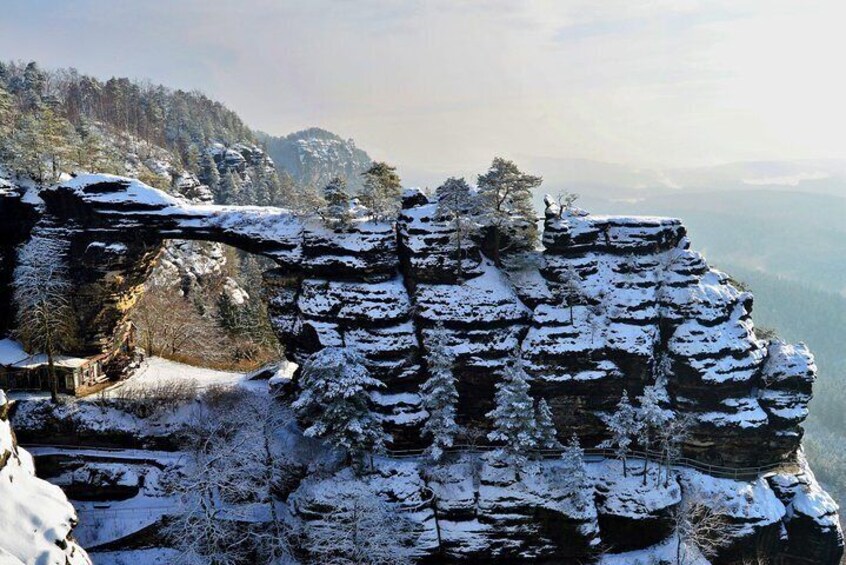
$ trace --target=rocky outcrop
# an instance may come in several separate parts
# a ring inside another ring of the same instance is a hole
[[[260,136],[267,148],[268,153],[280,171],[290,175],[298,185],[322,188],[336,175],[347,179],[350,188],[357,189],[362,186],[361,174],[369,167],[372,161],[365,151],[359,149],[351,139],[345,140],[335,134],[319,128],[310,128],[284,137]]]
[[[30,563],[40,563],[62,565],[91,565],[88,555],[73,540],[72,531],[77,522],[76,513],[60,488],[36,477],[31,456],[24,450],[18,447],[8,420],[8,406],[5,394],[0,390],[0,562],[10,565]]]
[[[691,247],[678,219],[592,216],[577,210],[547,209],[542,250],[507,259],[501,269],[483,255],[483,241],[468,240],[458,264],[446,225],[422,192],[407,192],[397,226],[360,219],[337,231],[280,209],[189,204],[131,180],[90,175],[38,192],[42,203],[27,210],[34,221],[31,233],[68,241],[68,258],[81,295],[91,305],[89,347],[126,317],[164,239],[217,241],[270,257],[279,266],[265,275],[271,321],[292,360],[300,362],[319,348],[341,345],[359,348],[371,372],[387,385],[373,400],[394,437],[393,448],[423,446],[419,429],[426,417],[418,391],[426,376],[426,358],[434,330],[442,327],[455,360],[460,423],[485,430],[495,385],[504,366],[519,353],[530,376],[533,395],[548,400],[561,440],[577,434],[585,447],[593,447],[606,437],[604,420],[625,390],[634,399],[649,385],[661,386],[664,408],[690,417],[691,429],[682,453],[702,464],[743,470],[743,476],[784,463],[791,474],[798,465],[802,430],[816,369],[807,348],[759,339],[751,319],[752,296],[733,287],[726,275],[712,269]],[[587,531],[578,517],[528,501],[541,499],[522,478],[506,479],[492,467],[467,486],[465,478],[448,479],[440,499],[448,516],[473,516],[474,523],[455,526],[475,531],[479,543],[442,542],[443,551],[465,556],[480,555],[542,555],[569,559],[563,540],[555,541],[555,531]],[[772,486],[760,480],[747,489],[742,482],[728,481],[761,506],[759,515],[733,514],[742,541],[753,539],[773,555],[784,550],[782,524],[789,535],[816,536],[830,556],[843,550],[838,530],[802,514],[791,522],[784,508],[813,481],[801,473]],[[648,528],[640,544],[664,538],[674,497],[669,493],[655,506],[646,495],[609,484],[596,486],[596,523],[603,539],[623,550],[637,527]],[[592,548],[592,536],[584,533],[577,546]],[[526,546],[527,538],[543,541]],[[16,233],[18,242],[30,234]]]

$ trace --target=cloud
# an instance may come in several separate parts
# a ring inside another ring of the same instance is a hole
[[[694,165],[733,160],[844,155],[846,85],[837,70],[846,41],[840,29],[845,9],[838,0],[811,0],[800,5],[783,0],[737,2],[684,0],[468,1],[311,0],[307,2],[258,0],[112,2],[104,0],[35,0],[6,6],[0,26],[0,48],[7,57],[38,60],[48,66],[72,66],[103,77],[122,75],[149,79],[176,87],[201,89],[235,109],[254,127],[279,134],[316,124],[355,138],[361,146],[410,170],[465,171],[480,168],[495,154],[582,158],[653,165]]]

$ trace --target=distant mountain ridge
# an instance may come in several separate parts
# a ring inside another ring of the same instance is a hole
[[[351,189],[356,190],[361,187],[361,174],[369,167],[373,160],[365,151],[357,147],[352,139],[344,139],[336,134],[317,127],[313,127],[281,137],[277,137],[256,131],[257,138],[265,144],[268,154],[275,163],[280,173],[285,171],[299,186],[312,186],[320,188],[329,182],[335,176],[346,178]]]

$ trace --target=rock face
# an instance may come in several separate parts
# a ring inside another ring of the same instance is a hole
[[[17,445],[8,420],[8,406],[4,392],[0,390],[0,563],[11,565],[21,565],[31,563],[42,563],[52,565],[91,565],[88,555],[73,540],[72,531],[77,522],[76,513],[60,488],[36,477],[31,456]]]
[[[501,269],[480,253],[481,241],[467,242],[459,279],[447,227],[422,193],[407,193],[397,225],[357,220],[346,230],[333,230],[280,209],[191,205],[128,179],[98,175],[78,178],[39,192],[40,204],[31,195],[8,192],[0,201],[0,230],[8,213],[32,220],[10,230],[11,243],[35,234],[64,239],[79,294],[91,308],[83,312],[88,348],[93,350],[126,316],[165,239],[221,242],[272,258],[279,267],[266,274],[268,304],[274,326],[293,361],[301,362],[320,347],[357,346],[374,374],[388,385],[374,400],[394,438],[393,448],[422,447],[419,429],[426,417],[418,391],[426,376],[426,356],[434,328],[443,327],[455,362],[461,424],[485,429],[496,383],[504,366],[518,351],[531,378],[532,394],[550,404],[560,439],[576,433],[586,448],[606,438],[604,419],[625,391],[634,399],[651,383],[665,385],[664,408],[691,417],[692,431],[683,446],[684,456],[705,464],[756,474],[783,464],[788,475],[748,486],[748,498],[761,507],[755,516],[737,513],[738,541],[753,536],[770,554],[812,555],[822,563],[834,563],[843,546],[833,503],[820,490],[798,454],[816,369],[807,348],[758,339],[750,317],[752,296],[733,287],[726,275],[710,268],[701,255],[691,250],[681,222],[665,218],[592,216],[578,211],[547,207],[542,251],[507,260]],[[578,531],[583,554],[591,553],[594,529],[621,549],[633,549],[666,538],[669,506],[642,501],[632,513],[613,483],[597,488],[596,518],[553,511],[524,479],[508,479],[491,467],[469,485],[463,477],[445,477],[439,498],[447,519],[477,533],[479,542],[449,541],[449,526],[442,527],[442,550],[454,556],[517,555],[570,559],[571,542],[556,538],[563,531]],[[6,265],[0,280],[8,280],[11,244],[6,244]],[[645,523],[650,535],[631,537]],[[730,480],[726,491],[748,484]],[[809,539],[816,540],[814,550],[802,550]]]
[[[348,179],[349,186],[353,189],[359,189],[362,184],[360,175],[369,167],[372,161],[365,151],[358,148],[352,140],[345,140],[335,134],[319,128],[311,128],[282,137],[262,136],[268,152],[280,172],[284,172],[291,176],[295,182],[301,185],[310,185],[320,188],[326,185],[333,177],[338,176]]]

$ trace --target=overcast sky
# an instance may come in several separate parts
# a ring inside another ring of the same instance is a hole
[[[761,1],[613,0],[487,1],[287,0],[151,0],[132,2],[113,0],[4,0],[0,17],[0,55],[6,59],[35,59],[46,67],[70,66],[105,79],[113,75],[145,78],[177,88],[198,89],[234,108],[252,127],[280,135],[315,124],[352,138],[367,151],[410,170],[465,170],[480,167],[494,155],[583,158],[645,166],[699,165],[750,159],[846,157],[846,74],[844,70],[846,1],[841,0]]]

